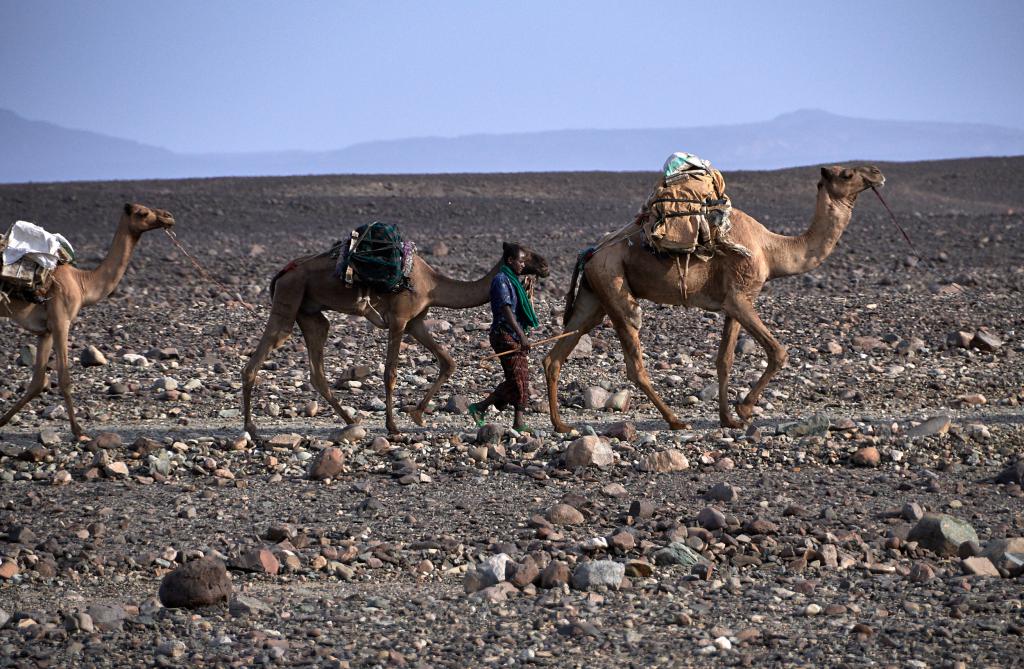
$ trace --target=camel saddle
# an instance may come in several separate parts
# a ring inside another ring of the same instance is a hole
[[[44,302],[52,282],[54,268],[60,265],[74,262],[74,251],[62,236],[49,233],[35,225],[24,221],[17,221],[5,235],[0,237],[0,300],[15,299],[37,303]]]
[[[665,163],[662,176],[637,218],[637,223],[642,226],[648,243],[655,252],[676,255],[692,254],[702,260],[709,260],[720,247],[749,257],[749,251],[740,245],[729,241],[731,202],[725,192],[725,183],[721,172],[711,167],[711,163],[689,153],[674,153]]]

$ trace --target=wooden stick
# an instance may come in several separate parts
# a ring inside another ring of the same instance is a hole
[[[550,342],[576,334],[576,330],[565,332],[559,335],[546,338],[532,343],[530,347]],[[514,353],[520,350],[518,347],[505,352],[492,354],[481,359],[481,362],[497,358]]]

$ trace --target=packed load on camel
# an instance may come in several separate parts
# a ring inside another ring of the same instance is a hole
[[[403,241],[396,226],[375,221],[354,229],[349,239],[339,242],[332,250],[332,256],[336,251],[338,260],[335,275],[346,283],[364,286],[380,292],[393,292],[410,288],[408,278],[412,268],[415,254],[415,244]]]
[[[711,167],[711,163],[690,153],[675,152],[667,159],[657,185],[637,216],[636,223],[642,226],[647,241],[656,252],[679,255],[692,254],[702,260],[709,260],[719,247],[749,256],[749,251],[742,246],[729,241],[731,202],[725,191],[725,183],[721,172]]]
[[[61,264],[74,263],[75,255],[71,245],[62,235],[50,233],[39,226],[26,221],[17,221],[12,225],[7,234],[0,238],[0,249],[2,253],[2,266],[0,270],[0,300],[13,297],[36,303],[44,300],[52,282],[53,271]]]

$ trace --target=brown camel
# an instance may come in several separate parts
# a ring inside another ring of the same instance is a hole
[[[655,391],[643,365],[639,330],[641,326],[640,298],[667,305],[681,305],[726,313],[717,360],[720,420],[723,427],[740,427],[743,423],[731,416],[727,389],[739,327],[743,327],[768,354],[768,366],[736,410],[743,421],[750,421],[754,407],[768,382],[785,364],[789,355],[758,316],[753,304],[766,281],[812,271],[830,255],[849,222],[858,193],[884,184],[884,175],[874,166],[851,168],[834,166],[821,169],[815,212],[809,229],[798,237],[773,234],[744,212],[733,209],[730,240],[751,250],[750,258],[728,251],[715,256],[706,262],[690,262],[685,273],[685,287],[681,282],[682,273],[674,258],[655,256],[643,247],[638,234],[626,238],[620,233],[606,239],[619,239],[600,248],[584,266],[578,294],[574,295],[578,275],[574,274],[565,309],[564,330],[577,333],[558,342],[544,359],[551,420],[557,432],[567,432],[570,428],[559,416],[557,399],[560,368],[583,334],[591,331],[607,313],[622,345],[628,377],[649,397],[673,430],[687,428]]]
[[[38,337],[36,358],[32,378],[25,392],[0,420],[1,428],[27,403],[42,392],[45,385],[47,364],[52,350],[56,352],[56,362],[60,389],[64,399],[73,434],[77,437],[82,437],[82,431],[76,419],[71,396],[71,382],[68,358],[68,337],[70,328],[82,307],[93,305],[107,297],[115,290],[127,269],[132,255],[142,233],[156,229],[173,227],[175,220],[169,212],[136,204],[126,204],[108,253],[99,266],[91,270],[81,270],[69,265],[60,265],[54,270],[53,279],[46,301],[38,304],[15,299],[0,304],[0,317],[10,318],[20,326]]]
[[[251,397],[258,371],[270,352],[281,346],[288,339],[297,321],[304,338],[309,359],[312,384],[337,413],[349,424],[355,421],[343,409],[333,394],[324,372],[324,349],[330,325],[323,311],[332,311],[364,317],[377,327],[388,331],[385,370],[386,426],[390,434],[399,433],[393,411],[393,397],[401,338],[407,332],[433,354],[439,365],[439,375],[410,415],[418,425],[423,425],[423,415],[431,399],[457,367],[447,349],[434,339],[424,321],[431,306],[459,309],[478,307],[488,301],[491,281],[500,269],[501,260],[484,276],[474,281],[458,281],[440,274],[419,256],[415,256],[410,278],[412,289],[391,293],[379,293],[348,286],[334,275],[336,260],[325,253],[295,260],[275,276],[271,283],[272,304],[270,317],[260,341],[242,373],[245,429],[254,440],[258,438],[251,411]],[[527,255],[527,267],[524,273],[544,277],[549,273],[545,258],[522,246]]]

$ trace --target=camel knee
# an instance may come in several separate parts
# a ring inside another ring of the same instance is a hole
[[[789,355],[785,347],[778,345],[772,348],[769,358],[769,368],[773,371],[777,371],[786,366],[788,362]]]

